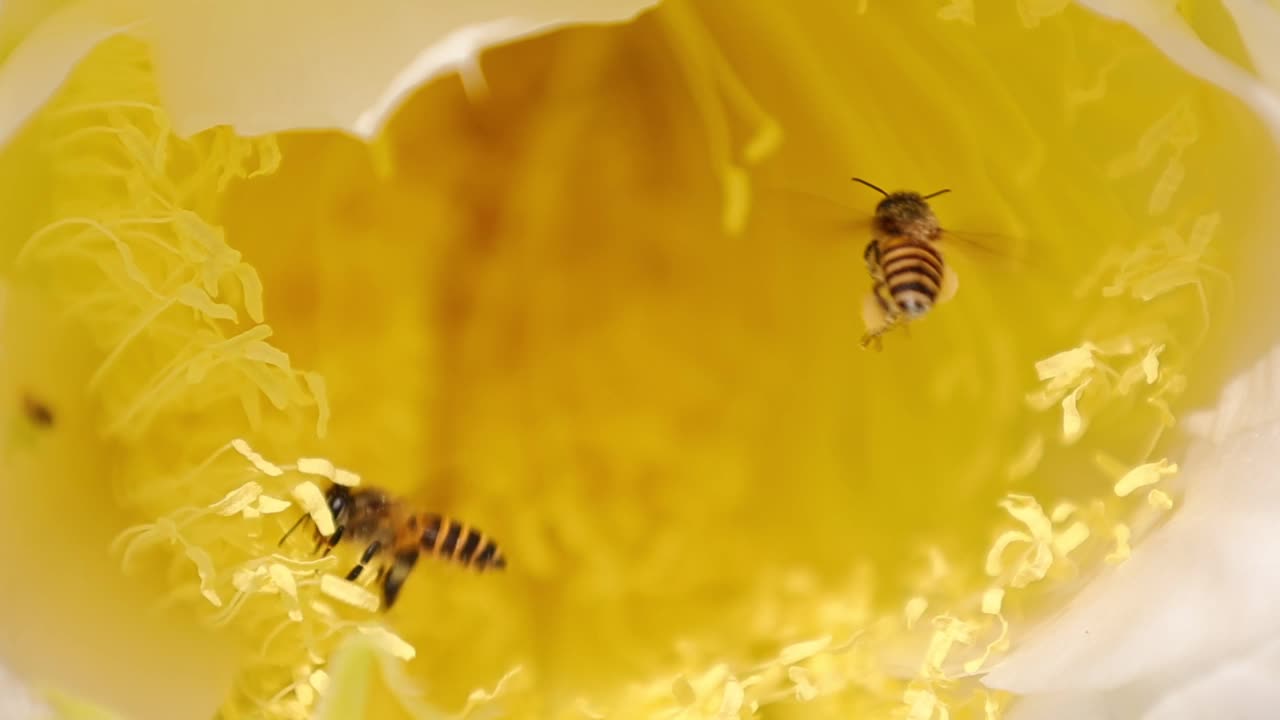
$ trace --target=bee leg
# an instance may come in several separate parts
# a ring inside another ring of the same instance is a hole
[[[309,517],[309,513],[303,513],[298,519],[280,539],[278,542],[277,547],[281,547],[291,534]]]
[[[317,532],[319,538],[317,542],[316,551],[323,545],[325,545],[323,556],[327,556],[338,543],[343,535],[345,526],[336,526],[334,533],[327,538]]]
[[[379,540],[375,540],[367,546],[359,561],[349,572],[345,578],[349,581],[355,581],[360,575],[364,568],[372,559],[380,549],[382,544]]]
[[[419,553],[416,547],[400,551],[396,554],[389,570],[386,574],[383,585],[385,608],[389,609],[394,603],[403,584],[412,570],[418,559]]]
[[[873,349],[879,352],[882,348],[881,336],[891,329],[894,325],[886,324],[864,334],[860,342],[861,347],[865,349]]]
[[[316,547],[314,552],[320,552],[320,548],[324,546],[324,554],[320,557],[328,557],[329,553],[342,537],[343,530],[347,528],[346,525],[338,525],[338,527],[333,529],[333,536],[325,537],[320,533],[320,529],[316,527]]]
[[[899,314],[895,310],[886,283],[877,278],[871,292],[865,297],[862,312],[863,321],[868,330],[862,337],[860,344],[864,349],[871,348],[879,351],[881,347],[880,336],[892,329],[899,321]]]
[[[875,274],[879,271],[881,256],[880,247],[877,240],[872,239],[864,249],[863,257],[872,273]]]

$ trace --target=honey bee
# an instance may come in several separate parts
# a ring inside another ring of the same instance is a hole
[[[871,223],[871,239],[863,253],[874,286],[863,315],[869,328],[861,341],[862,347],[879,346],[881,336],[892,329],[923,316],[935,305],[950,299],[958,288],[958,277],[945,262],[938,245],[944,232],[928,201],[951,191],[945,188],[926,195],[910,191],[888,192],[856,176],[853,180],[875,190],[885,197],[877,204]]]
[[[335,483],[326,491],[325,500],[334,519],[335,531],[325,538],[316,527],[316,553],[323,547],[325,557],[341,542],[357,543],[364,547],[358,561],[345,576],[348,581],[357,581],[368,566],[377,564],[375,582],[381,582],[384,610],[392,607],[421,553],[433,555],[479,571],[505,569],[506,560],[495,541],[479,530],[451,517],[429,512],[416,512],[400,499],[373,487],[349,487]],[[280,540],[281,545],[298,526],[310,516],[305,514]]]

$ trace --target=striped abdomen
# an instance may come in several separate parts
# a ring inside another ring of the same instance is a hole
[[[423,552],[482,571],[490,568],[505,569],[506,561],[495,541],[474,527],[469,527],[460,521],[436,514],[427,514],[421,517],[423,528],[419,542]]]
[[[881,243],[879,259],[888,295],[901,313],[908,319],[919,317],[932,307],[942,287],[944,269],[942,256],[932,244],[917,242],[904,238],[893,238]]]

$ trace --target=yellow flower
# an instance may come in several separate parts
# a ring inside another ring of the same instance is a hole
[[[641,3],[483,17],[259,4],[72,3],[0,26],[3,155],[4,379],[12,407],[1,525],[9,577],[0,658],[73,717],[72,696],[137,717],[376,717],[499,714],[510,717],[999,717],[1022,694],[1072,689],[1071,675],[1128,683],[1116,664],[1059,665],[1056,677],[1024,682],[1040,619],[1145,563],[1160,539],[1201,506],[1236,507],[1209,482],[1182,497],[1179,483],[1217,472],[1168,431],[1186,401],[1209,398],[1250,354],[1242,338],[1265,291],[1263,243],[1274,140],[1263,121],[1272,97],[1142,2],[1125,3],[1124,25],[1063,2],[1023,2],[1001,11],[952,3],[731,4],[670,2],[628,24],[544,29],[629,18]],[[362,548],[313,557],[306,530],[278,548],[277,541],[305,513],[327,534],[333,521],[320,496],[329,482],[379,487],[482,528],[503,544],[507,571],[480,575],[423,558],[393,608],[382,613],[377,588],[340,579]],[[931,202],[947,228],[1000,235],[999,259],[957,246],[946,257],[962,279],[960,293],[871,352],[860,350],[866,233],[841,231],[879,199],[851,174],[887,187],[954,191]],[[1191,17],[1217,51],[1240,63],[1249,57],[1223,17],[1197,5]],[[1164,586],[1125,595],[1154,608]],[[475,58],[487,42],[532,36]]]

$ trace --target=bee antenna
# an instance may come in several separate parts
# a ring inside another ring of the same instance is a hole
[[[852,180],[868,187],[875,190],[883,195],[887,197],[889,193],[877,186],[863,179],[857,177],[853,177]]]
[[[285,541],[303,522],[309,515],[308,513],[304,513],[285,534],[278,543],[278,547],[282,546]]]
[[[950,188],[946,188],[932,193],[924,196],[923,199],[929,199],[951,192]]]

